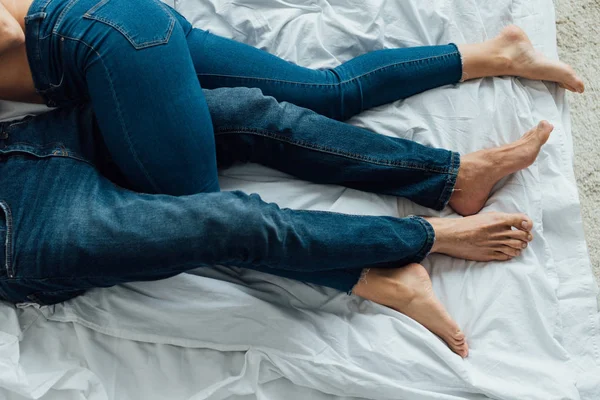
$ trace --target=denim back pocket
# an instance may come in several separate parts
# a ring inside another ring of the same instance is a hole
[[[13,278],[15,274],[12,261],[12,250],[13,242],[12,244],[13,231],[12,216],[10,208],[5,201],[0,200],[0,258],[1,268],[0,276],[5,275],[9,278]]]
[[[99,21],[112,27],[121,33],[136,49],[140,49],[167,43],[175,26],[175,17],[157,0],[102,0],[85,14],[83,18]]]

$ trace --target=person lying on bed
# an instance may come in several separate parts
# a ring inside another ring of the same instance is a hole
[[[311,70],[287,62],[265,52],[193,28],[179,13],[156,1],[42,0],[15,2],[2,0],[0,98],[42,102],[60,108],[45,115],[0,124],[0,249],[0,296],[7,301],[52,304],[75,297],[88,289],[133,281],[163,279],[196,267],[220,264],[251,268],[352,293],[406,313],[446,341],[451,349],[465,358],[469,349],[463,334],[435,297],[426,271],[417,263],[432,252],[479,261],[506,260],[518,256],[532,238],[532,220],[524,214],[489,213],[458,219],[362,216],[284,209],[264,202],[256,195],[219,191],[217,169],[238,162],[257,162],[314,182],[343,185],[361,190],[404,197],[438,211],[448,205],[465,217],[481,211],[495,182],[532,164],[553,127],[544,121],[513,143],[462,156],[449,150],[429,148],[407,140],[388,137],[340,122],[364,110],[446,84],[487,76],[510,75],[554,81],[573,91],[583,92],[583,84],[568,65],[547,59],[534,51],[525,33],[515,26],[506,27],[496,38],[478,44],[433,46],[373,51],[329,70]],[[96,169],[107,175],[122,174],[118,187]],[[108,153],[115,165],[103,161]]]

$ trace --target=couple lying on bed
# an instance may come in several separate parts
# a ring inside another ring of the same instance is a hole
[[[155,0],[40,0],[16,2],[2,0],[0,99],[41,102],[57,109],[40,116],[0,123],[0,244],[0,297],[6,301],[51,304],[64,301],[95,287],[107,287],[124,282],[163,279],[197,267],[219,264],[244,267],[330,287],[386,305],[415,319],[444,340],[452,350],[465,358],[469,349],[465,337],[434,294],[427,272],[418,263],[432,252],[477,261],[507,260],[518,257],[532,239],[533,221],[524,214],[480,213],[493,186],[501,179],[532,164],[554,127],[544,120],[514,143],[465,155],[379,134],[341,122],[360,112],[440,86],[483,77],[506,75],[553,81],[570,90],[582,93],[584,85],[568,65],[547,59],[535,51],[523,30],[509,25],[495,38],[479,44],[446,45],[372,51],[332,69],[316,70],[300,67],[257,49],[196,29],[174,10]],[[282,209],[251,194],[219,191],[217,169],[237,162],[257,162],[316,183],[343,185],[360,190],[403,197],[439,211],[448,205],[465,219],[377,217]]]

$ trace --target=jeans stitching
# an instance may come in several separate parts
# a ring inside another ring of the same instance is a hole
[[[99,52],[92,46],[81,39],[74,38],[60,35],[63,38],[79,42],[91,49],[97,56],[101,63],[108,78],[110,89],[116,104],[116,108],[118,119],[125,133],[125,137],[130,151],[136,163],[145,177],[156,192],[160,192],[160,190],[154,181],[150,176],[139,159],[136,152],[133,148],[133,144],[123,119],[119,101],[116,94],[112,80],[110,76],[110,72],[103,60]]]
[[[418,222],[422,226],[426,233],[427,237],[425,242],[421,248],[416,254],[416,256],[419,260],[419,262],[423,260],[430,252],[433,245],[435,241],[435,232],[430,224],[423,218],[419,216],[411,216],[409,218]]]
[[[143,43],[137,43],[129,33],[125,31],[124,27],[106,18],[100,16],[96,16],[91,14],[109,2],[109,0],[102,0],[101,2],[85,13],[83,17],[86,18],[104,23],[112,27],[123,35],[131,44],[135,49],[142,49],[156,45],[168,43],[175,25],[175,17],[163,9],[163,10],[169,19],[169,26],[164,39],[156,39],[156,40]]]
[[[378,160],[354,153],[345,153],[335,149],[318,146],[311,143],[294,140],[282,136],[276,132],[261,129],[241,128],[220,128],[218,132],[215,133],[215,136],[225,135],[226,134],[247,133],[274,139],[311,150],[318,151],[357,160],[385,166],[390,166],[403,168],[420,170],[428,172],[447,174],[449,169],[431,167],[427,167],[423,165],[406,163],[402,161],[388,161]]]
[[[4,149],[0,150],[0,154],[4,154],[8,157],[11,157],[11,155],[16,153],[21,154],[27,154],[39,159],[46,159],[54,157],[72,159],[83,162],[90,165],[95,166],[95,164],[79,155],[75,152],[73,152],[69,149],[65,147],[63,153],[57,154],[56,153],[38,154],[34,153],[34,152],[21,149]]]
[[[101,0],[94,6],[85,13],[84,16],[90,16],[90,14],[95,12],[104,5],[108,3],[109,0]]]
[[[71,0],[65,7],[62,11],[53,27],[52,34],[56,34],[58,33],[58,29],[60,25],[65,17],[66,13],[79,1],[77,0]],[[49,34],[47,37],[50,36]]]
[[[37,9],[36,11],[40,12],[44,12],[48,5],[52,0],[45,0],[45,1],[42,6]]]
[[[449,202],[455,187],[458,173],[460,168],[460,157],[459,153],[451,152],[450,167],[447,175],[446,182],[438,200],[436,210],[440,210],[444,209]]]
[[[0,207],[4,211],[6,219],[6,223],[7,229],[6,228],[5,251],[5,266],[7,274],[9,278],[13,278],[15,276],[15,272],[13,268],[12,257],[12,244],[13,224],[12,213],[10,208],[8,204],[4,201],[0,199]]]
[[[128,146],[136,163],[142,172],[144,176],[155,190],[156,192],[160,192],[161,190],[150,176],[148,172],[143,165],[138,156],[136,151],[134,150],[130,135],[127,128],[126,128],[116,91],[115,91],[112,79],[110,79],[110,72],[99,53],[96,52],[103,66],[108,78],[110,86],[111,91],[114,99],[116,103],[116,108],[119,121],[124,131]]]
[[[40,32],[41,20],[34,20],[25,18],[26,29],[25,36],[34,39],[34,44],[26,43],[26,48],[27,58],[33,58],[30,60],[31,67],[38,71],[42,80],[43,80],[42,85],[47,85],[49,81],[48,75],[46,69],[42,65],[42,59],[40,41],[44,39],[40,37]],[[40,82],[34,82],[36,93],[40,94],[46,100],[44,93],[47,90],[40,90],[39,87]],[[31,46],[35,46],[33,48],[33,54],[31,54]],[[34,81],[37,80],[35,74],[33,74]],[[32,27],[36,28],[34,32],[31,32]],[[48,0],[44,7],[45,9],[47,3],[52,0]],[[47,36],[46,37],[51,36],[51,33]]]
[[[294,84],[306,86],[334,86],[349,83],[353,81],[387,69],[411,63],[417,63],[417,62],[433,60],[441,58],[447,58],[451,56],[460,55],[458,51],[436,56],[423,58],[415,60],[405,61],[391,64],[377,68],[373,70],[347,80],[334,83],[308,83],[275,79],[268,78],[227,75],[203,73],[196,74],[199,76],[212,76],[226,78],[230,78],[252,80],[269,81],[274,82]]]

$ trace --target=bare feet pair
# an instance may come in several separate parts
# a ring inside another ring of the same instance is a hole
[[[481,210],[493,186],[505,176],[527,167],[534,162],[542,146],[547,140],[553,128],[548,122],[543,121],[516,142],[497,148],[479,151],[463,157],[454,192],[450,200],[450,206],[460,214],[467,215],[463,218],[426,218],[435,231],[435,241],[430,252],[444,254],[458,258],[479,261],[505,261],[520,255],[532,240],[533,221],[525,214],[493,213],[474,214]],[[462,357],[468,356],[468,345],[463,333],[434,294],[431,281],[425,268],[419,264],[412,264],[396,269],[370,269],[365,279],[361,280],[353,289],[354,294],[394,309],[412,318],[443,339],[453,351]]]
[[[516,141],[500,147],[478,151],[461,157],[461,165],[449,204],[455,211],[466,217],[458,219],[426,218],[435,231],[436,239],[431,252],[445,254],[453,257],[478,261],[504,261],[519,256],[533,239],[532,233],[533,221],[525,214],[491,213],[477,214],[484,206],[494,185],[506,176],[528,167],[534,162],[553,129],[552,125],[546,121],[542,121]],[[468,345],[464,334],[434,294],[428,272],[419,264],[410,264],[399,269],[369,269],[366,279],[362,279],[353,290],[354,294],[394,309],[414,319],[446,342],[450,349],[462,357],[468,356]],[[502,54],[500,65],[493,68],[472,62],[467,65],[474,58],[464,60],[467,78],[486,76],[493,70],[496,75],[514,75],[532,79],[553,81],[574,92],[583,92],[584,86],[571,67],[561,62],[549,60],[534,50],[525,33],[519,27],[509,26],[503,30],[499,36],[478,46],[488,45],[489,54]],[[470,52],[483,50],[467,46],[460,49],[464,59]]]

